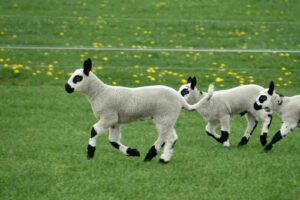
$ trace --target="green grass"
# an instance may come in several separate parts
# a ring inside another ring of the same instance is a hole
[[[246,122],[244,118],[237,116],[232,119],[231,147],[227,149],[218,144],[204,133],[205,123],[197,113],[183,111],[177,123],[176,127],[179,138],[171,162],[166,165],[158,164],[158,156],[152,162],[144,163],[143,158],[155,140],[157,134],[151,121],[136,122],[122,126],[122,142],[128,146],[138,148],[143,157],[137,158],[127,157],[110,146],[107,135],[98,138],[96,157],[91,161],[86,160],[86,147],[91,126],[96,122],[86,98],[79,94],[68,95],[63,89],[69,73],[82,65],[82,61],[88,57],[92,58],[95,72],[106,83],[133,87],[146,85],[163,84],[177,89],[188,75],[196,75],[201,89],[206,90],[209,83],[215,82],[217,89],[228,88],[242,84],[254,83],[267,86],[270,80],[275,80],[279,92],[288,95],[299,94],[299,64],[300,58],[299,54],[267,53],[233,53],[157,52],[38,50],[18,50],[0,49],[0,199],[265,199],[300,199],[300,186],[299,129],[277,144],[269,154],[263,153],[259,140],[260,124],[257,128],[248,145],[239,149],[237,145],[246,127]],[[207,48],[266,49],[300,49],[299,26],[299,12],[300,4],[297,0],[263,1],[250,0],[245,3],[235,0],[225,1],[149,1],[93,1],[89,0],[73,1],[26,1],[3,1],[0,10],[0,45],[11,45],[117,47]],[[268,136],[269,140],[280,127],[280,119],[276,115]]]

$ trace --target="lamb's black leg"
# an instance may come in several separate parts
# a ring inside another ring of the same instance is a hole
[[[280,131],[278,131],[273,137],[270,143],[265,146],[264,149],[266,152],[271,150],[273,146],[273,144],[277,143],[277,142],[283,138]]]

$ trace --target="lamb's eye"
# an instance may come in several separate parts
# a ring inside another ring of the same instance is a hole
[[[184,96],[188,94],[189,94],[189,90],[186,88],[181,91],[181,95]]]
[[[259,98],[259,102],[262,103],[267,100],[267,96],[265,95],[261,95]]]
[[[83,76],[77,75],[73,78],[73,82],[76,84],[78,82],[80,82],[83,78]]]

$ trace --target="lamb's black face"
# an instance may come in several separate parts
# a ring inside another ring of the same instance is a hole
[[[256,100],[254,104],[254,109],[256,110],[265,109],[266,111],[270,111],[272,108],[272,104],[271,100],[273,95],[275,86],[273,81],[271,81],[268,89],[262,90]]]
[[[72,81],[75,85],[74,87],[76,87],[76,83],[77,84],[79,83],[83,80],[83,76],[81,75],[75,75],[72,80]],[[65,86],[65,90],[69,93],[73,93],[74,92],[74,88],[70,85],[67,83]]]
[[[89,76],[90,72],[92,68],[92,63],[91,59],[88,59],[84,61],[82,69],[78,69],[74,71],[74,72],[69,79],[66,85],[65,84],[65,89],[68,93],[72,93],[75,91],[83,91],[86,89],[87,85],[86,83]]]
[[[257,110],[265,109],[266,111],[270,111],[270,110],[272,106],[271,104],[271,100],[272,96],[268,94],[268,91],[266,90],[262,90],[264,91],[261,91],[259,96],[257,98],[254,104],[254,109]]]

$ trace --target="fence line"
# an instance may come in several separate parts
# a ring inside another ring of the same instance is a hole
[[[226,49],[204,48],[140,48],[118,47],[103,47],[99,48],[89,47],[76,47],[54,46],[26,46],[18,45],[19,46],[4,45],[6,46],[0,45],[0,49],[31,50],[66,50],[70,51],[74,50],[83,51],[124,51],[157,52],[203,52],[224,53],[289,53],[296,54],[300,53],[300,50],[276,49]]]

